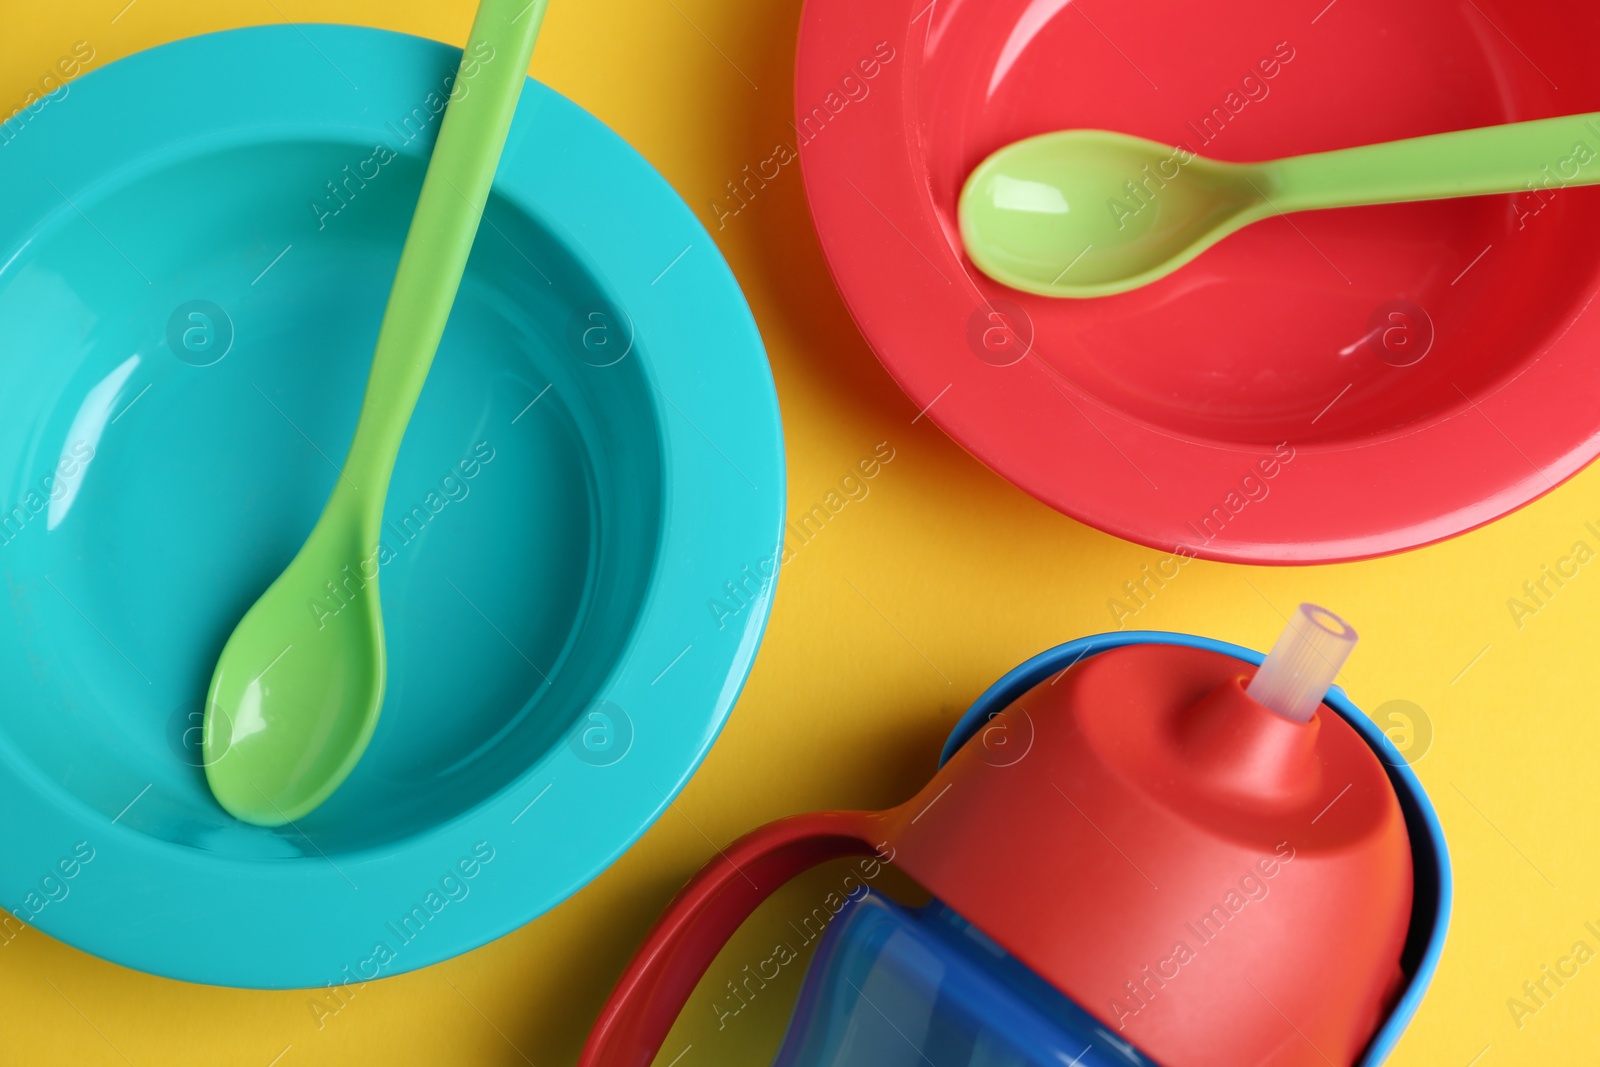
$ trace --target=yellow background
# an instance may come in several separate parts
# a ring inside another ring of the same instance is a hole
[[[811,229],[797,167],[790,167],[716,237],[745,290],[769,348],[786,426],[790,509],[809,509],[882,440],[897,450],[864,499],[851,504],[783,570],[768,637],[727,731],[674,808],[611,870],[555,912],[471,955],[367,986],[319,1028],[308,992],[247,992],[187,985],[121,969],[29,931],[0,949],[0,1064],[570,1064],[615,975],[659,908],[713,849],[770,818],[808,809],[887,806],[906,797],[930,775],[940,744],[962,709],[996,677],[1035,651],[1113,625],[1107,601],[1159,554],[1090,530],[1033,501],[965,455],[900,394],[861,341],[831,283]],[[1393,1061],[1396,1067],[1583,1063],[1600,1057],[1600,962],[1584,968],[1538,1013],[1514,1023],[1506,1001],[1571,947],[1600,916],[1596,773],[1595,617],[1600,605],[1600,567],[1589,567],[1518,628],[1506,601],[1581,538],[1600,548],[1583,523],[1600,519],[1600,471],[1592,470],[1521,513],[1451,543],[1390,559],[1309,569],[1263,569],[1194,562],[1132,621],[1138,626],[1195,632],[1265,648],[1298,600],[1319,600],[1352,619],[1364,637],[1342,681],[1367,710],[1401,698],[1424,708],[1435,737],[1416,768],[1439,810],[1453,853],[1458,898],[1441,970]],[[709,226],[723,184],[786,137],[800,0],[554,0],[531,71],[607,122],[657,166]],[[466,1],[96,0],[90,3],[5,4],[0,23],[0,113],[9,114],[47,71],[81,39],[97,52],[91,68],[172,39],[229,27],[289,20],[363,23],[463,44],[473,9]],[[824,870],[791,886],[748,924],[692,1001],[657,1063],[692,1067],[767,1063],[803,966],[793,963],[748,1011],[717,1029],[713,988],[769,953],[774,933],[821,901],[840,875]],[[225,921],[216,901],[195,900],[196,921]]]

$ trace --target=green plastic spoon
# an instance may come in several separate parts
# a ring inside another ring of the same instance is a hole
[[[432,154],[381,325],[359,420],[342,472],[321,517],[296,557],[245,615],[226,643],[212,679],[204,717],[203,752],[209,786],[222,807],[241,820],[267,827],[289,823],[316,808],[342,783],[362,755],[376,725],[385,692],[385,651],[377,577],[377,548],[385,498],[397,453],[453,305],[522,87],[548,0],[481,0]]]
[[[1037,136],[1005,146],[980,164],[967,180],[959,202],[960,231],[969,256],[982,272],[1009,286],[1048,297],[1096,297],[1133,290],[1173,272],[1228,235],[1263,218],[1295,211],[1533,191],[1600,183],[1600,112],[1475,129],[1249,164],[1219,162],[1140,138],[1100,130],[1073,130]]]

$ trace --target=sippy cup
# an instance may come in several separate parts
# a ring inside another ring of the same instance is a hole
[[[1331,684],[1355,641],[1355,632],[1329,611],[1301,604],[1269,656],[1202,638],[1152,632],[1107,634],[1069,643],[1035,657],[998,681],[963,717],[946,746],[940,770],[917,796],[885,812],[822,812],[781,819],[740,839],[707,864],[670,904],[614,989],[584,1049],[581,1067],[646,1067],[717,950],[764,897],[803,869],[840,856],[899,867],[933,896],[928,905],[909,909],[858,882],[819,940],[776,1062],[777,1067],[1225,1067],[1370,1067],[1382,1062],[1416,1009],[1442,949],[1451,892],[1443,834],[1420,784],[1380,731]]]

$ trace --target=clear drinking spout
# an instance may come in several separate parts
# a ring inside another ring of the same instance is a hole
[[[1357,641],[1357,633],[1345,621],[1327,610],[1312,604],[1301,604],[1246,689],[1247,696],[1294,722],[1308,722],[1320,704]]]

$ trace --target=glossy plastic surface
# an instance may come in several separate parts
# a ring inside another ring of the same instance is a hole
[[[1600,166],[1600,135],[1550,157],[1539,193],[1344,209],[1264,221],[1224,240],[1172,276],[1133,292],[1091,301],[1059,301],[1017,292],[986,278],[962,255],[956,204],[967,175],[995,150],[1028,137],[1066,129],[1112,129],[1233,162],[1269,159],[1600,109],[1600,74],[1581,44],[1600,32],[1600,8],[1564,0],[1553,8],[1490,0],[1472,6],[1429,0],[1396,8],[1338,4],[1324,13],[1265,0],[1245,0],[1227,13],[1142,0],[1114,4],[1037,0],[808,1],[801,26],[796,94],[799,147],[813,218],[840,291],[867,340],[917,408],[990,467],[1053,507],[1116,536],[1201,557],[1254,562],[1326,561],[1378,555],[1443,539],[1503,515],[1570,477],[1600,451],[1600,410],[1582,398],[1600,394],[1600,322],[1588,308],[1600,289],[1600,249],[1585,236],[1600,226],[1600,192],[1567,185]]]
[[[1218,679],[1232,684],[1216,710],[1256,714],[1256,734],[1292,735],[1301,728],[1244,698],[1237,664],[1259,664],[1261,654],[1219,642],[1176,634],[1132,631],[1081,639],[1040,654],[1002,678],[963,716],[943,755],[962,759],[913,798],[886,812],[820,812],[783,819],[746,834],[701,869],[670,904],[614,989],[585,1046],[581,1067],[642,1067],[650,1063],[693,987],[728,936],[773,889],[803,869],[833,857],[877,854],[859,863],[894,862],[942,901],[961,900],[961,914],[1062,990],[1093,971],[1112,973],[1132,955],[1162,961],[1161,931],[1128,913],[1150,904],[1149,889],[1133,885],[1126,853],[1113,854],[1069,796],[1038,803],[1015,794],[1016,785],[1058,779],[1077,789],[1086,751],[1118,752],[1118,747],[1060,737],[1071,716],[1029,714],[1018,698],[1099,653],[1128,646],[1182,669],[1175,673],[1135,663],[1132,679],[1160,673],[1216,704]],[[1381,786],[1364,770],[1355,810],[1292,827],[1301,856],[1294,887],[1282,880],[1264,922],[1274,928],[1266,943],[1250,938],[1225,939],[1154,1012],[1169,1032],[1192,1036],[1210,1060],[1179,1056],[1174,1062],[1223,1062],[1280,1024],[1239,986],[1239,964],[1278,995],[1291,989],[1296,1013],[1337,991],[1344,1004],[1393,1005],[1383,1019],[1324,1016],[1318,1025],[1371,1036],[1357,1061],[1364,1067],[1381,1063],[1416,1010],[1442,950],[1452,892],[1442,832],[1421,787],[1382,733],[1335,688],[1327,696],[1327,733],[1339,768],[1351,771],[1376,754],[1384,763]],[[1200,917],[1215,903],[1204,888],[1220,873],[1224,883],[1257,865],[1251,842],[1292,822],[1305,797],[1272,798],[1278,783],[1246,774],[1253,797],[1205,798],[1230,778],[1212,784],[1175,772],[1146,782],[1161,799],[1153,809],[1119,770],[1079,797],[1132,845],[1173,894],[1204,901],[1193,910]],[[1410,842],[1409,924],[1399,915],[1405,942],[1358,960],[1344,939],[1314,974],[1297,967],[1300,956],[1282,958],[1275,945],[1306,946],[1329,935],[1328,915],[1361,916],[1368,932],[1387,927],[1395,886],[1348,884],[1352,866],[1377,858],[1397,832]],[[1297,1035],[1283,1031],[1277,1051],[1296,1064],[1321,1055]],[[1128,827],[1124,803],[1105,811],[1102,794],[1121,798],[1163,829]],[[1145,754],[1168,745],[1159,731],[1143,731]],[[1200,1012],[1186,1021],[1170,1012],[1175,1001]],[[1113,1005],[1079,1003],[1107,1020]],[[1155,955],[1127,948],[1147,938],[1157,947]],[[1286,778],[1303,793],[1309,778],[1301,773]],[[1108,707],[1101,721],[1115,723],[1122,707]],[[1232,969],[1228,988],[1207,983]],[[1082,882],[1089,900],[1069,901]],[[1377,978],[1376,988],[1361,988],[1361,975]],[[1382,827],[1377,837],[1359,832],[1362,826]],[[1191,730],[1185,745],[1207,744]],[[1399,959],[1372,970],[1392,950]],[[1193,827],[1174,825],[1192,812]],[[1041,835],[1057,846],[1036,848]]]
[[[1037,136],[1000,149],[973,170],[960,196],[959,217],[965,251],[976,265],[996,281],[1039,295],[1084,298],[1124,293],[1167,276],[1219,241],[1248,225],[1289,212],[1522,192],[1544,183],[1551,159],[1568,157],[1579,140],[1600,140],[1600,115],[1585,114],[1446,133],[1269,161],[1234,164],[1205,159],[1188,146],[1167,145],[1105,131],[1067,131]],[[1600,172],[1575,165],[1561,180],[1572,187],[1600,183]]]
[[[1253,673],[1225,654],[1145,643],[1103,652],[1021,694],[991,728],[1013,737],[1028,733],[1030,747],[965,745],[904,808],[921,816],[889,836],[898,868],[1152,1058],[1171,1067],[1309,1067],[1324,1061],[1352,1064],[1378,1028],[1402,982],[1401,959],[1412,909],[1412,861],[1402,811],[1378,757],[1349,724],[1326,708],[1308,723],[1293,723],[1247,698],[1240,683]]]
[[[1385,1061],[1414,1016],[1438,966],[1447,933],[1453,898],[1453,880],[1443,828],[1419,780],[1380,728],[1334,686],[1324,702],[1355,729],[1381,759],[1404,815],[1413,858],[1413,888],[1411,921],[1401,962],[1405,978],[1393,1007],[1358,1060],[1358,1067],[1377,1067]],[[1124,631],[1082,638],[1042,652],[1007,673],[978,698],[954,728],[941,755],[941,766],[972,739],[999,754],[1020,739],[1000,715],[1027,691],[1073,665],[1111,649],[1144,644],[1168,644],[1217,652],[1256,666],[1264,659],[1262,653],[1233,644],[1190,635],[1157,631]]]
[[[732,275],[690,210],[642,158],[591,116],[539,83],[526,84],[459,295],[394,469],[379,556],[391,670],[383,714],[362,763],[329,802],[295,825],[270,830],[237,823],[209,795],[198,745],[204,688],[228,630],[302,544],[339,475],[396,265],[459,50],[369,28],[283,25],[207,35],[132,56],[74,82],[70,100],[35,119],[5,146],[0,183],[0,405],[1,563],[9,606],[0,619],[0,802],[11,815],[0,859],[0,902],[64,942],[132,967],[204,983],[282,987],[368,980],[431,964],[504,934],[563,900],[612,861],[661,813],[707,752],[741,688],[768,616],[784,500],[781,425],[760,338]],[[41,905],[40,880],[82,841],[95,851],[63,902]],[[741,610],[718,620],[704,605],[749,566]]]
[[[226,642],[208,691],[202,733],[207,781],[219,803],[234,816],[257,825],[280,826],[302,818],[323,802],[348,776],[369,742],[384,700],[386,668],[378,577],[381,565],[359,566],[377,553],[393,466],[458,291],[519,97],[545,9],[544,0],[481,0],[440,126],[382,320],[355,434],[324,512],[294,560],[251,607]],[[324,583],[342,578],[346,566],[356,567],[356,580],[335,598],[341,609],[334,617]]]
[[[928,1063],[949,1067],[1150,1067],[1157,1066],[1032,973],[957,914],[935,900],[912,912],[867,889],[834,920],[817,946],[774,1067],[912,1067]]]
[[[721,850],[678,893],[650,931],[612,991],[590,1033],[579,1060],[579,1067],[649,1067],[700,977],[730,937],[758,905],[792,877],[820,863],[843,857],[858,856],[863,872],[874,871],[892,817],[894,812],[817,812],[784,818],[751,832]]]

